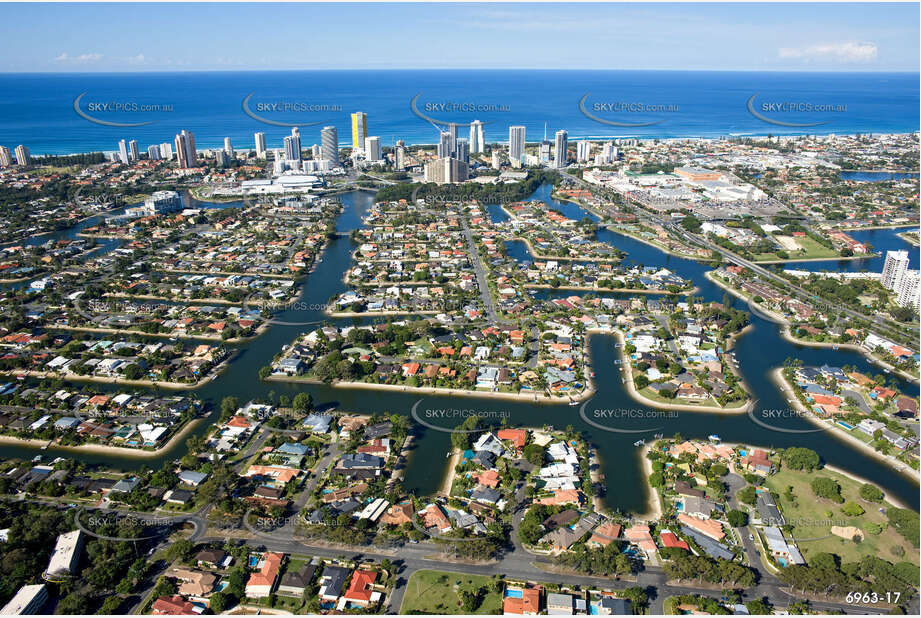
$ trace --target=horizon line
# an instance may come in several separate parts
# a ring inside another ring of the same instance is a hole
[[[885,70],[833,69],[819,70],[797,69],[711,69],[653,68],[627,69],[593,68],[482,67],[415,67],[367,68],[348,67],[344,68],[238,68],[234,69],[216,68],[182,69],[73,71],[47,70],[0,71],[0,75],[114,75],[137,74],[213,73],[303,72],[331,72],[335,71],[374,72],[418,71],[536,71],[579,72],[683,72],[694,73],[699,72],[722,73],[790,73],[813,74],[921,74],[921,69]]]

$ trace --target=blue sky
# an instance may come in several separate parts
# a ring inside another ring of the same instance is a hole
[[[78,72],[372,68],[544,68],[823,71],[919,71],[919,4],[888,4],[472,4],[379,4],[0,4],[0,39],[4,44],[0,72]]]

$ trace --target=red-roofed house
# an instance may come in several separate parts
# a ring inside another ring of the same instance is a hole
[[[263,558],[263,565],[259,572],[252,573],[249,578],[246,585],[245,592],[246,596],[250,598],[262,598],[270,596],[274,590],[284,555],[279,553],[266,553]]]
[[[372,588],[379,574],[375,571],[370,571],[361,569],[357,569],[353,574],[349,585],[342,597],[345,602],[364,607],[375,605],[380,601],[381,595],[380,591],[376,591]]]
[[[664,531],[660,534],[660,538],[663,544],[666,548],[680,548],[686,551],[690,551],[689,545],[684,541],[679,540],[673,532]]]
[[[201,613],[199,609],[192,603],[179,595],[174,595],[170,597],[164,595],[153,602],[152,609],[152,614],[157,615],[185,615]]]
[[[506,589],[503,601],[503,614],[526,615],[537,615],[540,611],[540,599],[541,587],[510,587]]]

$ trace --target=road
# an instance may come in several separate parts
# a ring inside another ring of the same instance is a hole
[[[799,294],[802,300],[812,303],[816,301],[824,302],[811,292],[787,280],[771,271],[724,248],[699,235],[692,234],[671,221],[666,220],[637,207],[636,212],[637,216],[660,226],[692,245],[698,245],[720,254],[726,261],[749,269],[763,277],[776,283],[780,283]],[[844,306],[836,306],[835,310],[855,319],[859,319],[898,332],[910,329],[915,333],[920,332],[918,327],[896,322],[878,315],[869,316]],[[572,181],[606,197],[606,191],[581,179],[561,171],[562,175]]]
[[[461,216],[461,220],[465,237],[468,245],[468,251],[476,277],[481,299],[488,321],[492,324],[498,323],[498,316],[488,283],[486,270],[483,264],[466,217]]]

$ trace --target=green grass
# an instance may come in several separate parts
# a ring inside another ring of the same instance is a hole
[[[789,260],[797,260],[821,258],[832,258],[839,257],[839,253],[835,249],[830,249],[820,244],[808,236],[806,237],[795,237],[795,240],[802,250],[788,250]],[[753,256],[753,261],[767,261],[780,259],[776,253],[772,253],[757,254]]]
[[[488,591],[480,606],[476,611],[477,614],[500,614],[502,609],[502,595],[493,589],[494,580],[490,577],[428,570],[421,570],[414,573],[409,579],[400,610],[401,615],[413,612],[428,614],[464,614],[458,591],[464,590],[473,591],[482,585]]]
[[[798,541],[798,546],[807,562],[817,553],[825,552],[837,554],[843,562],[859,561],[865,555],[875,555],[891,562],[908,561],[919,565],[919,555],[899,533],[888,527],[887,518],[877,509],[892,506],[888,503],[875,503],[862,500],[859,496],[860,483],[839,473],[825,469],[810,474],[782,468],[778,473],[768,477],[765,483],[778,497],[778,504],[788,522],[794,523],[793,537],[797,539],[820,539]],[[838,482],[845,503],[839,504],[814,496],[810,484],[815,477],[828,477]],[[854,526],[864,531],[864,539],[860,544],[830,534],[831,525]],[[865,510],[865,514],[855,517],[843,515],[841,508],[846,502],[855,502]],[[867,533],[864,528],[868,522],[883,526],[883,531],[877,535]],[[906,550],[904,557],[895,556],[890,549],[894,546],[901,546]],[[793,486],[794,502],[787,499],[785,494],[788,486]]]

